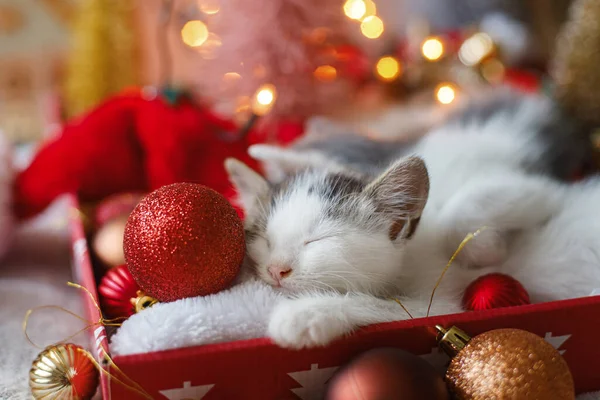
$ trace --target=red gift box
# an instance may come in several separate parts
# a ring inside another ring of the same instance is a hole
[[[140,385],[155,399],[261,399],[316,399],[323,393],[327,382],[337,368],[354,356],[369,349],[389,346],[398,347],[419,355],[440,366],[448,362],[448,358],[437,350],[436,342],[431,328],[437,324],[445,326],[457,325],[471,335],[499,328],[518,328],[527,330],[543,337],[562,353],[572,372],[578,394],[600,389],[600,360],[597,349],[597,317],[600,313],[600,296],[539,304],[402,321],[370,326],[350,337],[338,341],[327,347],[297,351],[279,348],[266,338],[200,346],[127,356],[114,356],[113,361],[124,374]],[[96,282],[80,213],[73,212],[70,221],[72,233],[75,278],[97,298]],[[145,398],[126,388],[106,374],[101,375],[101,389],[105,400]],[[102,363],[105,352],[110,354],[106,330],[101,326],[92,331],[93,355]],[[98,321],[100,316],[90,298],[84,295],[89,320]],[[72,208],[80,208],[76,197],[71,196]],[[119,375],[113,368],[108,367],[109,373]]]

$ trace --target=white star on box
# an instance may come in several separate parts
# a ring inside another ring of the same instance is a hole
[[[310,370],[288,373],[288,375],[298,382],[303,388],[291,389],[291,391],[303,400],[308,400],[319,399],[323,397],[325,393],[326,385],[328,381],[339,367],[324,368],[320,369],[318,368],[318,364],[312,364]]]
[[[568,334],[569,335],[558,336],[554,336],[553,337],[552,332],[547,332],[545,335],[544,339],[556,349],[558,350],[561,355],[565,353],[566,350],[559,350],[560,348],[572,335]]]
[[[191,386],[191,381],[187,381],[183,383],[183,388],[179,388],[164,390],[160,391],[161,394],[170,400],[199,400],[203,398],[215,385],[213,384],[209,385]]]

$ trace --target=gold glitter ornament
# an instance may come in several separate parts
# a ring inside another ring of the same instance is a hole
[[[60,344],[51,346],[43,350],[33,362],[29,375],[29,380],[32,396],[36,399],[84,400],[92,398],[96,391],[99,383],[99,374],[93,362],[82,348],[73,344]]]
[[[551,70],[553,78],[556,84],[556,97],[565,109],[584,122],[595,124],[600,124],[600,75],[599,71],[600,63],[600,12],[600,2],[596,0],[577,0],[572,3],[568,20],[564,25],[557,39],[556,50]]]
[[[446,382],[455,399],[464,400],[503,399],[520,400],[575,400],[575,393],[573,378],[566,363],[558,351],[543,339],[533,333],[516,329],[500,329],[487,332],[471,338],[460,329],[453,327],[447,330],[439,326],[435,327],[441,335],[438,339],[440,347],[453,358],[446,372]]]

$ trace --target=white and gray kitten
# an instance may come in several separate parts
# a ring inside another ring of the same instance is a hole
[[[568,207],[576,201],[568,187],[542,176],[532,174],[547,148],[543,142],[533,140],[533,115],[538,120],[549,111],[545,102],[528,102],[509,112],[504,110],[473,124],[452,122],[431,133],[411,150],[419,156],[401,159],[376,176],[373,168],[363,168],[363,172],[355,172],[331,157],[312,150],[305,159],[306,165],[301,167],[302,157],[298,151],[261,147],[253,154],[288,173],[294,169],[302,171],[273,185],[237,161],[228,160],[227,167],[246,211],[248,256],[262,279],[297,296],[278,305],[271,318],[269,334],[278,344],[291,347],[322,345],[362,325],[408,318],[403,309],[386,297],[399,296],[406,307],[416,316],[424,316],[433,284],[455,248],[466,233],[485,225],[490,227],[467,247],[439,289],[432,312],[436,314],[461,311],[459,299],[462,291],[476,276],[493,271],[509,272],[523,282],[535,301],[586,295],[599,282],[600,260],[587,250],[584,259],[577,252],[600,244],[592,235],[578,247],[567,248],[559,242],[568,216],[587,222],[586,228],[593,229],[596,223],[585,216],[589,209]],[[576,260],[582,267],[576,277],[570,272],[565,260]],[[564,259],[550,249],[557,249],[572,257]],[[581,235],[581,228],[568,225],[573,234]]]
[[[523,171],[549,176],[561,180],[568,180],[582,172],[581,168],[593,163],[591,147],[588,137],[589,128],[564,114],[552,99],[542,96],[522,94],[508,89],[500,89],[491,96],[472,100],[459,109],[449,114],[440,128],[432,130],[434,134],[439,131],[452,135],[453,146],[469,145],[470,140],[481,140],[478,136],[484,136],[483,140],[489,140],[492,136],[505,143],[513,153],[505,155],[519,161]],[[252,155],[264,161],[268,180],[279,183],[286,176],[308,167],[322,168],[328,165],[340,166],[370,174],[381,172],[393,162],[403,156],[417,152],[424,140],[416,141],[412,138],[393,140],[372,140],[361,135],[353,134],[351,129],[331,122],[326,122],[319,119],[309,133],[283,152],[278,147],[257,145],[251,148]],[[386,127],[386,131],[392,131],[394,127]],[[333,133],[324,134],[319,131],[328,131]]]

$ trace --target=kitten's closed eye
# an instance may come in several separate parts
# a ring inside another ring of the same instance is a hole
[[[306,246],[312,243],[318,242],[323,240],[335,237],[337,235],[327,235],[329,236],[325,236],[319,237],[305,241],[304,244]]]
[[[265,236],[261,234],[257,235],[257,236],[260,240],[264,241],[264,242],[268,249],[271,249],[271,244],[268,238]]]

